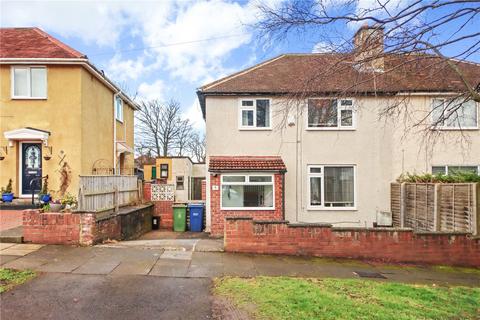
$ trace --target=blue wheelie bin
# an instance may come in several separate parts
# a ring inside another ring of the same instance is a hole
[[[202,204],[188,204],[190,219],[190,231],[197,232],[201,232],[202,230],[203,218],[204,205]]]

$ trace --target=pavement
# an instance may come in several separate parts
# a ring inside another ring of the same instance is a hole
[[[145,319],[160,315],[162,319],[207,319],[212,317],[210,291],[212,278],[223,276],[239,276],[243,277],[270,276],[357,278],[364,277],[384,281],[446,285],[480,286],[480,270],[390,265],[358,261],[314,258],[226,253],[222,251],[222,241],[209,239],[164,239],[127,241],[105,244],[92,247],[76,247],[52,245],[0,244],[0,264],[2,268],[31,269],[40,272],[40,276],[27,283],[1,295],[1,319]]]

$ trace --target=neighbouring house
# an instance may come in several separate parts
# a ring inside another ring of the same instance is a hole
[[[205,179],[206,172],[205,167],[205,163],[194,163],[189,157],[183,156],[173,156],[169,157],[157,157],[154,162],[149,164],[144,164],[143,168],[145,181],[152,181],[163,184],[175,185],[175,201],[180,202],[186,202],[192,200],[202,200],[202,183]]]
[[[368,56],[369,52],[361,52],[362,42],[374,31],[380,34],[374,52],[383,52],[383,32],[364,25],[355,35],[355,51],[351,53],[285,54],[201,87],[197,92],[206,124],[207,182],[207,228],[214,235],[223,235],[223,222],[226,217],[251,217],[257,220],[287,220],[293,223],[328,223],[337,226],[373,227],[378,213],[390,212],[390,183],[404,172],[419,172],[446,173],[461,169],[478,172],[480,168],[480,140],[478,103],[471,100],[463,102],[453,120],[447,121],[433,128],[427,122],[423,132],[418,128],[410,131],[416,120],[424,118],[436,120],[448,112],[447,102],[465,89],[458,75],[441,59],[426,55],[372,55],[370,62],[356,62],[358,55]],[[480,65],[471,62],[453,61],[466,78],[475,87],[480,81]],[[409,113],[400,107],[398,117],[381,118],[379,113],[392,103],[400,103]],[[336,70],[325,76],[319,76],[320,71]]]
[[[26,197],[31,194],[30,181],[34,178],[49,175],[49,190],[58,191],[60,182],[60,169],[65,165],[71,173],[71,180],[67,191],[75,195],[78,189],[79,175],[96,175],[133,174],[134,162],[133,150],[134,140],[134,112],[138,107],[129,97],[89,61],[87,56],[61,42],[38,28],[1,28],[0,33],[0,93],[1,97],[0,146],[1,159],[0,166],[0,185],[6,185],[9,179],[13,179],[13,191],[17,197]],[[41,184],[34,184],[35,194],[41,189]]]

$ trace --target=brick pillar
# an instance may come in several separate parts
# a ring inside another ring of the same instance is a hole
[[[144,183],[143,192],[143,197],[145,201],[151,201],[151,184],[150,182],[146,182]]]
[[[154,204],[154,216],[156,216],[160,217],[160,228],[165,229],[172,229],[173,227],[173,201],[155,201]]]
[[[206,201],[206,180],[202,180],[201,185],[201,199],[204,201]]]

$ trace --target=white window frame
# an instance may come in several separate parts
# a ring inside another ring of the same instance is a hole
[[[241,130],[250,130],[257,131],[268,130],[272,130],[272,100],[269,98],[258,97],[254,98],[243,98],[239,99],[238,104],[238,128]],[[258,100],[269,100],[269,127],[257,127],[257,116],[256,107],[257,109],[256,102]],[[244,126],[242,123],[242,110],[253,110],[253,126]],[[254,106],[242,106],[242,101],[252,101]]]
[[[480,174],[480,165],[432,165],[430,169],[432,170],[430,171],[433,175],[433,167],[445,167],[445,175],[448,175],[449,173],[449,167],[477,167],[477,174]]]
[[[276,192],[275,187],[275,174],[259,173],[254,173],[248,172],[250,173],[226,173],[221,175],[220,180],[220,210],[225,211],[275,211],[275,201],[276,200],[275,196]],[[224,207],[222,199],[223,187],[225,185],[272,185],[272,191],[273,203],[272,207]],[[272,178],[272,182],[249,182],[250,176],[267,176]],[[224,176],[245,176],[245,182],[224,182]]]
[[[118,95],[114,95],[114,105],[115,119],[120,122],[123,123],[124,121],[123,112],[124,114],[124,108],[123,99],[117,94]],[[121,110],[120,114],[118,113],[117,106],[117,100],[118,98],[121,102],[121,105],[120,110]]]
[[[433,108],[434,104],[434,100],[443,100],[445,104],[449,100],[455,100],[455,99],[444,97],[435,97],[431,99],[430,110],[430,120],[432,125],[431,128],[433,130],[451,131],[466,130],[478,130],[479,128],[480,115],[479,114],[480,110],[479,103],[474,101],[477,110],[476,111],[476,126],[470,127],[447,126],[445,125],[439,126],[441,125],[434,126],[433,123],[435,122]]]
[[[307,210],[314,211],[322,210],[323,211],[357,211],[357,169],[356,165],[352,164],[340,164],[318,165],[307,165]],[[354,187],[354,197],[353,202],[354,202],[352,207],[331,207],[325,206],[325,181],[324,176],[325,168],[329,167],[353,167]],[[313,177],[321,177],[322,184],[321,197],[321,205],[311,205],[311,201],[310,196],[311,196],[310,183],[310,179]],[[310,173],[310,168],[321,168],[321,173]]]
[[[44,100],[48,98],[48,71],[46,66],[42,65],[29,66],[27,65],[16,65],[11,67],[11,78],[10,76],[11,84],[11,99],[13,100],[17,99],[26,100]],[[31,69],[45,69],[45,85],[46,89],[45,92],[45,96],[39,97],[31,97],[32,92],[31,83]],[[15,96],[15,69],[28,69],[27,76],[27,90],[30,94],[26,96]]]
[[[346,97],[347,98],[323,97],[318,98],[307,98],[305,105],[306,105],[305,120],[306,125],[305,127],[307,131],[351,131],[356,130],[357,123],[357,119],[356,102],[354,98]],[[337,127],[309,127],[308,110],[308,100],[337,100]],[[352,126],[341,126],[341,110],[352,110]],[[352,106],[341,106],[341,100],[348,100],[352,101]]]

